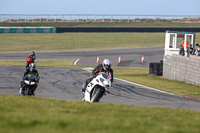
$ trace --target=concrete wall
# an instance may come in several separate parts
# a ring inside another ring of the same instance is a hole
[[[192,84],[196,85],[200,85],[200,56],[193,55],[189,55],[191,56],[189,57],[178,55],[166,55],[165,57],[164,55],[163,70],[163,74],[164,78],[170,79],[171,80],[175,80]]]

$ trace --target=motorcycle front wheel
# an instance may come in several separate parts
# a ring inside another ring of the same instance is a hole
[[[25,96],[29,94],[29,87],[25,87],[24,90],[23,95]]]
[[[103,91],[99,88],[95,88],[92,93],[91,102],[99,102],[101,97],[102,97],[103,93]]]

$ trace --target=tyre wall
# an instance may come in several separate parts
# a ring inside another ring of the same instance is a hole
[[[56,27],[56,33],[73,32],[166,32],[167,30],[172,31],[177,31],[194,32],[200,32],[200,27]]]

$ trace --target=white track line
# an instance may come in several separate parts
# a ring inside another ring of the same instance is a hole
[[[171,95],[176,95],[172,93],[170,93],[163,91],[153,88],[139,84],[125,80],[114,77],[114,79],[116,79],[130,84],[142,87],[148,89],[152,90],[163,93]],[[85,71],[92,72],[90,71],[94,68],[83,68],[83,70],[87,70]]]
[[[156,91],[167,94],[172,95],[176,95],[174,94],[163,91],[153,88],[149,87],[139,84],[135,83],[125,80],[117,78],[113,78],[124,82],[135,85],[148,89]]]
[[[80,59],[77,59],[74,63],[75,66]]]

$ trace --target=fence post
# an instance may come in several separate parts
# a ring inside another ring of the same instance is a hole
[[[33,19],[34,15],[32,15],[32,21],[33,23]]]
[[[128,24],[130,20],[130,15],[128,15]]]
[[[78,21],[79,23],[79,19],[80,15],[78,15],[77,23]]]
[[[64,22],[64,13],[63,15],[62,22]]]
[[[19,22],[19,14],[17,17],[17,22]]]
[[[40,23],[42,19],[42,13],[40,16]]]
[[[96,13],[94,17],[94,22],[96,22]]]
[[[2,23],[4,20],[4,13],[2,16]]]
[[[12,16],[11,14],[10,17],[10,21],[11,23]]]
[[[55,23],[56,21],[56,16],[55,14],[54,21]]]
[[[27,15],[25,15],[25,23],[27,20]]]

